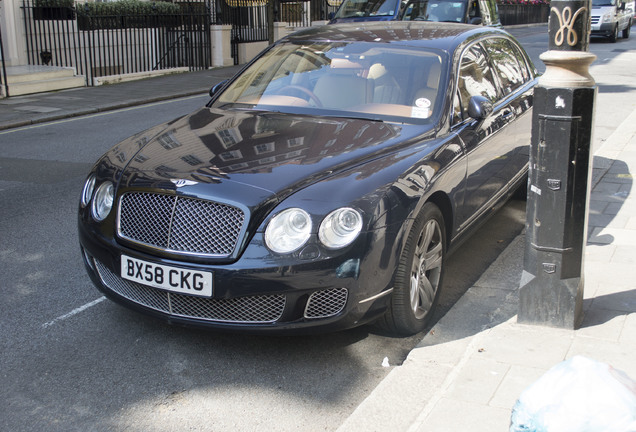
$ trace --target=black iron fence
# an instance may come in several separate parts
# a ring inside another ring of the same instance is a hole
[[[24,0],[22,8],[24,17],[28,59],[30,64],[39,64],[74,67],[78,74],[86,76],[87,85],[93,85],[95,77],[143,72],[181,67],[188,67],[191,71],[211,67],[211,41],[210,28],[212,15],[209,2],[197,3],[193,6],[182,4],[177,12],[146,15],[132,11],[124,14],[90,13],[79,5],[75,7],[38,7],[29,0]]]
[[[330,19],[332,14],[336,12],[343,0],[320,0],[316,1],[311,1],[311,21],[322,21]]]
[[[279,12],[275,18],[276,21],[288,23],[292,26],[297,27],[307,27],[311,25],[310,1],[282,0],[275,0],[275,11]]]
[[[219,24],[229,24],[232,26],[231,33],[231,55],[234,60],[234,64],[238,64],[239,60],[239,44],[245,43],[269,41],[268,12],[267,0],[217,0],[214,17],[214,21]]]
[[[547,23],[550,12],[550,4],[498,4],[498,10],[501,23],[505,26],[508,25],[526,24],[537,23]]]
[[[342,1],[343,0],[309,0],[305,1],[291,0],[274,0],[275,19],[276,21],[288,23],[291,27],[308,27],[315,21],[324,21],[329,19],[331,13],[335,13]]]

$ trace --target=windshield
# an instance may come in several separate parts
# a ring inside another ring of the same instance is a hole
[[[615,0],[593,0],[592,3],[593,6],[598,6],[596,7],[605,6],[613,6],[617,3],[616,2]]]
[[[398,0],[344,0],[343,4],[338,10],[334,18],[372,17],[377,16],[391,16],[395,14]]]
[[[378,120],[417,123],[430,123],[439,113],[445,89],[440,89],[440,83],[446,67],[444,58],[440,53],[412,47],[397,47],[382,43],[354,42],[323,42],[306,44],[285,43],[274,47],[241,74],[213,103],[213,107],[225,109],[248,109],[317,115],[354,117]]]
[[[402,20],[449,22],[464,22],[466,13],[465,9],[468,3],[467,1],[421,0],[412,0],[407,3]]]

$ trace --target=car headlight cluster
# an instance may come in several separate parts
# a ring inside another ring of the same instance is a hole
[[[359,212],[351,208],[341,208],[330,213],[321,223],[318,234],[320,242],[330,249],[336,249],[344,247],[353,242],[360,232],[362,228],[362,218]]]
[[[267,247],[274,252],[282,254],[294,252],[306,244],[312,234],[312,223],[311,218],[307,212],[298,208],[290,208],[279,213],[270,221],[265,231],[265,240]],[[318,237],[321,243],[328,249],[338,249],[349,245],[357,238],[362,228],[362,217],[358,211],[351,208],[340,208],[327,215],[320,224],[318,231]]]
[[[91,175],[86,181],[81,195],[80,204],[83,208],[87,207],[92,201],[91,209],[91,213],[94,219],[98,221],[104,220],[108,215],[112,209],[114,201],[114,186],[112,182],[106,181],[101,184],[96,188],[97,181],[95,175]]]
[[[605,15],[603,15],[602,20],[603,23],[609,22],[611,19],[611,15],[607,14]]]

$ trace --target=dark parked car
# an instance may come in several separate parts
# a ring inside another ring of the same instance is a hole
[[[454,22],[501,27],[496,0],[344,0],[331,19],[330,24],[339,23],[373,21],[387,21],[396,20],[419,21]]]
[[[535,69],[519,44],[503,30],[459,24],[391,22],[324,26],[290,35],[266,50],[230,81],[214,88],[208,105],[186,116],[134,136],[115,146],[96,163],[84,185],[79,208],[79,235],[84,263],[95,285],[110,298],[128,307],[177,323],[246,331],[304,332],[341,330],[376,320],[396,334],[412,334],[423,329],[436,304],[441,289],[447,254],[526,181]]]

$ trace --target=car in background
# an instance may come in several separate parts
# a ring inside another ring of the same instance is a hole
[[[366,21],[389,21],[396,20],[419,21],[454,22],[501,27],[496,1],[492,0],[344,0],[329,23],[361,22]]]
[[[409,335],[423,330],[433,313],[442,287],[447,256],[519,187],[526,188],[533,98],[537,73],[525,51],[508,33],[498,29],[443,23],[391,22],[329,25],[292,34],[269,47],[232,79],[213,88],[209,104],[193,113],[139,133],[114,146],[92,167],[81,194],[78,212],[78,232],[84,264],[95,286],[111,299],[127,307],[175,323],[234,331],[288,333],[342,330],[375,321],[396,335]]]
[[[591,36],[603,36],[609,38],[610,42],[616,42],[620,34],[625,39],[629,38],[630,33],[633,20],[633,10],[631,8],[626,8],[626,3],[619,0],[592,0],[591,23]]]

